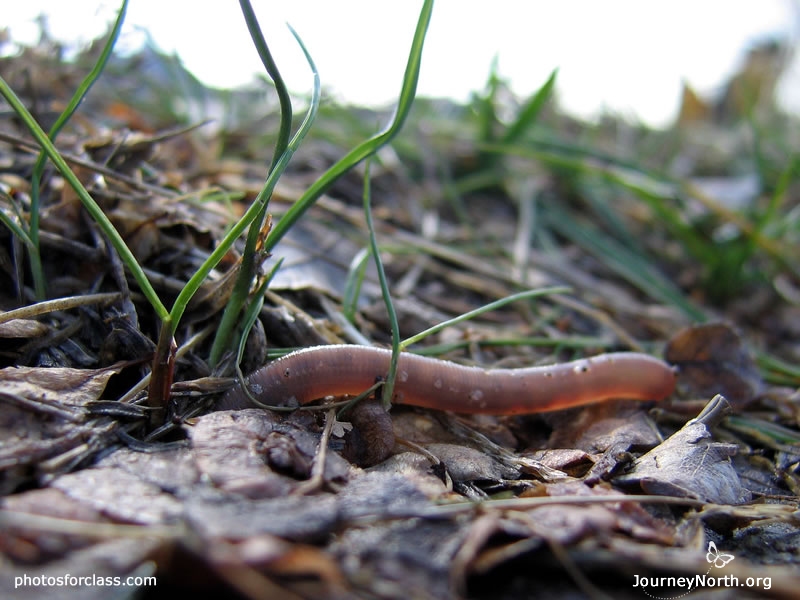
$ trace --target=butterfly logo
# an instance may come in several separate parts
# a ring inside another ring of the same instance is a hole
[[[719,552],[714,542],[710,541],[708,545],[708,549],[706,557],[708,563],[713,563],[716,568],[722,568],[736,558],[732,555]]]

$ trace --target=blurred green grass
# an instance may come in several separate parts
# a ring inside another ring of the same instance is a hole
[[[508,256],[507,241],[484,233],[481,220],[497,218],[482,206],[476,211],[475,198],[483,198],[519,217],[526,202],[532,203],[534,216],[518,234],[541,252],[564,255],[568,247],[577,247],[603,266],[603,271],[633,287],[641,296],[676,309],[692,322],[718,317],[739,300],[761,289],[780,297],[780,283],[798,284],[797,244],[800,231],[798,199],[800,168],[797,118],[775,112],[765,115],[750,111],[723,123],[705,122],[655,131],[610,115],[595,122],[581,122],[560,111],[556,93],[557,69],[530,98],[517,98],[494,69],[469,103],[457,104],[447,100],[416,98],[402,129],[390,143],[391,152],[375,155],[375,168],[395,169],[409,182],[431,188],[424,201],[475,235],[462,243],[464,250],[482,256]],[[270,161],[279,126],[277,94],[267,79],[240,90],[216,90],[205,87],[181,66],[179,61],[148,45],[137,55],[112,58],[83,110],[100,115],[99,103],[124,102],[156,128],[217,117],[218,158]],[[337,105],[323,96],[315,123],[289,170],[330,168],[345,153],[371,136],[392,111]],[[748,188],[745,200],[728,198],[729,188],[737,195],[736,186]],[[710,193],[703,181],[711,178],[723,184]],[[75,64],[96,58],[88,50]],[[301,115],[307,99],[294,98]]]

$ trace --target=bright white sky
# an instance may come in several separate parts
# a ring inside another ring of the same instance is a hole
[[[482,89],[494,57],[498,57],[499,71],[521,96],[538,89],[554,68],[559,68],[557,86],[562,107],[582,116],[595,115],[603,108],[656,125],[668,124],[677,111],[682,78],[704,93],[712,93],[736,67],[749,43],[779,33],[795,41],[800,34],[800,0],[562,0],[542,3],[529,0],[437,0],[426,43],[419,88],[420,94],[465,100],[471,91]],[[291,90],[307,93],[311,78],[302,55],[284,25],[287,21],[297,30],[318,66],[323,85],[342,99],[359,104],[387,104],[396,98],[421,1],[399,0],[252,0],[269,45]],[[263,69],[250,41],[237,1],[131,0],[120,46],[131,49],[143,39],[141,28],[147,29],[160,49],[180,55],[186,67],[207,84],[224,87],[245,83]],[[35,15],[47,13],[51,32],[59,39],[87,41],[106,29],[121,2],[78,0],[4,0],[3,24],[11,27],[14,40],[36,41]],[[783,103],[800,113],[800,67],[796,60],[780,91]]]

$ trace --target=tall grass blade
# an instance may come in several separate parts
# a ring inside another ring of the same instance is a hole
[[[250,207],[239,221],[228,233],[219,245],[179,295],[173,308],[173,314],[180,315],[185,309],[186,305],[208,274],[218,263],[236,240],[264,209],[280,177],[286,169],[292,157],[311,128],[319,107],[321,92],[319,75],[313,60],[296,32],[289,27],[304,53],[314,78],[311,101],[305,119],[268,176],[264,186]],[[229,345],[240,311],[233,311],[229,305],[224,312],[212,346],[209,360],[211,365],[216,365]],[[267,242],[271,239],[274,229],[267,238]]]
[[[433,0],[426,0],[423,5],[411,47],[396,110],[390,123],[384,130],[359,145],[338,161],[313,183],[278,222],[267,241],[266,250],[271,251],[282,238],[312,205],[323,194],[342,176],[359,163],[376,152],[391,141],[401,129],[410,111],[416,92],[420,69],[424,42],[433,7]]]
[[[58,117],[49,132],[50,141],[54,141],[58,134],[75,112],[93,85],[99,78],[112,54],[126,15],[128,0],[123,0],[122,4],[113,27],[95,65],[78,87],[64,110]],[[31,202],[29,232],[29,238],[31,242],[30,263],[36,299],[42,300],[47,296],[46,284],[42,268],[39,241],[40,201],[40,186],[47,156],[42,150],[39,155],[33,169],[31,181]]]

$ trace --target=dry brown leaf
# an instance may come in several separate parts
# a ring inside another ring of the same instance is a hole
[[[731,462],[731,457],[737,453],[738,447],[734,444],[713,442],[709,427],[719,420],[729,406],[723,397],[717,396],[697,418],[690,421],[681,429],[655,448],[635,461],[631,472],[614,480],[617,484],[638,485],[648,494],[652,494],[694,498],[721,504],[740,504],[751,500],[751,494],[743,487],[738,474]]]
[[[100,397],[110,377],[119,371],[119,367],[91,370],[56,368],[13,367],[0,370],[0,438],[3,442],[0,446],[0,489],[11,491],[32,476],[25,466],[36,465],[35,475],[46,473],[44,461],[85,446],[87,453],[92,453],[91,442],[98,443],[94,451],[103,446],[102,440],[113,428],[113,424],[92,420],[85,406]]]
[[[0,383],[3,395],[24,398],[29,401],[51,404],[58,403],[69,406],[78,407],[84,406],[90,401],[99,399],[110,377],[119,372],[121,365],[113,365],[106,368],[93,370],[61,368],[11,367],[0,370]]]
[[[743,407],[759,394],[763,386],[763,382],[756,366],[739,336],[730,326],[720,323],[689,327],[678,332],[669,342],[665,350],[665,360],[679,367],[679,386],[684,395],[690,394],[696,397],[710,398],[717,394],[724,395],[736,410]]]
[[[309,476],[319,437],[295,424],[291,417],[283,419],[274,413],[258,409],[248,409],[239,411],[223,411],[200,417],[188,431],[193,443],[197,465],[201,472],[223,490],[255,498],[268,498],[287,495]],[[345,481],[350,466],[336,453],[327,453],[324,477],[326,481]]]
[[[479,481],[492,482],[498,482],[504,480],[517,480],[520,475],[520,470],[502,462],[487,454],[475,449],[466,446],[453,444],[427,444],[426,449],[443,462],[454,481],[459,482]]]
[[[173,496],[163,491],[159,486],[146,482],[140,477],[117,468],[89,468],[62,475],[53,481],[52,487],[84,505],[91,507],[116,522],[138,524],[169,524],[181,518],[184,506]]]

